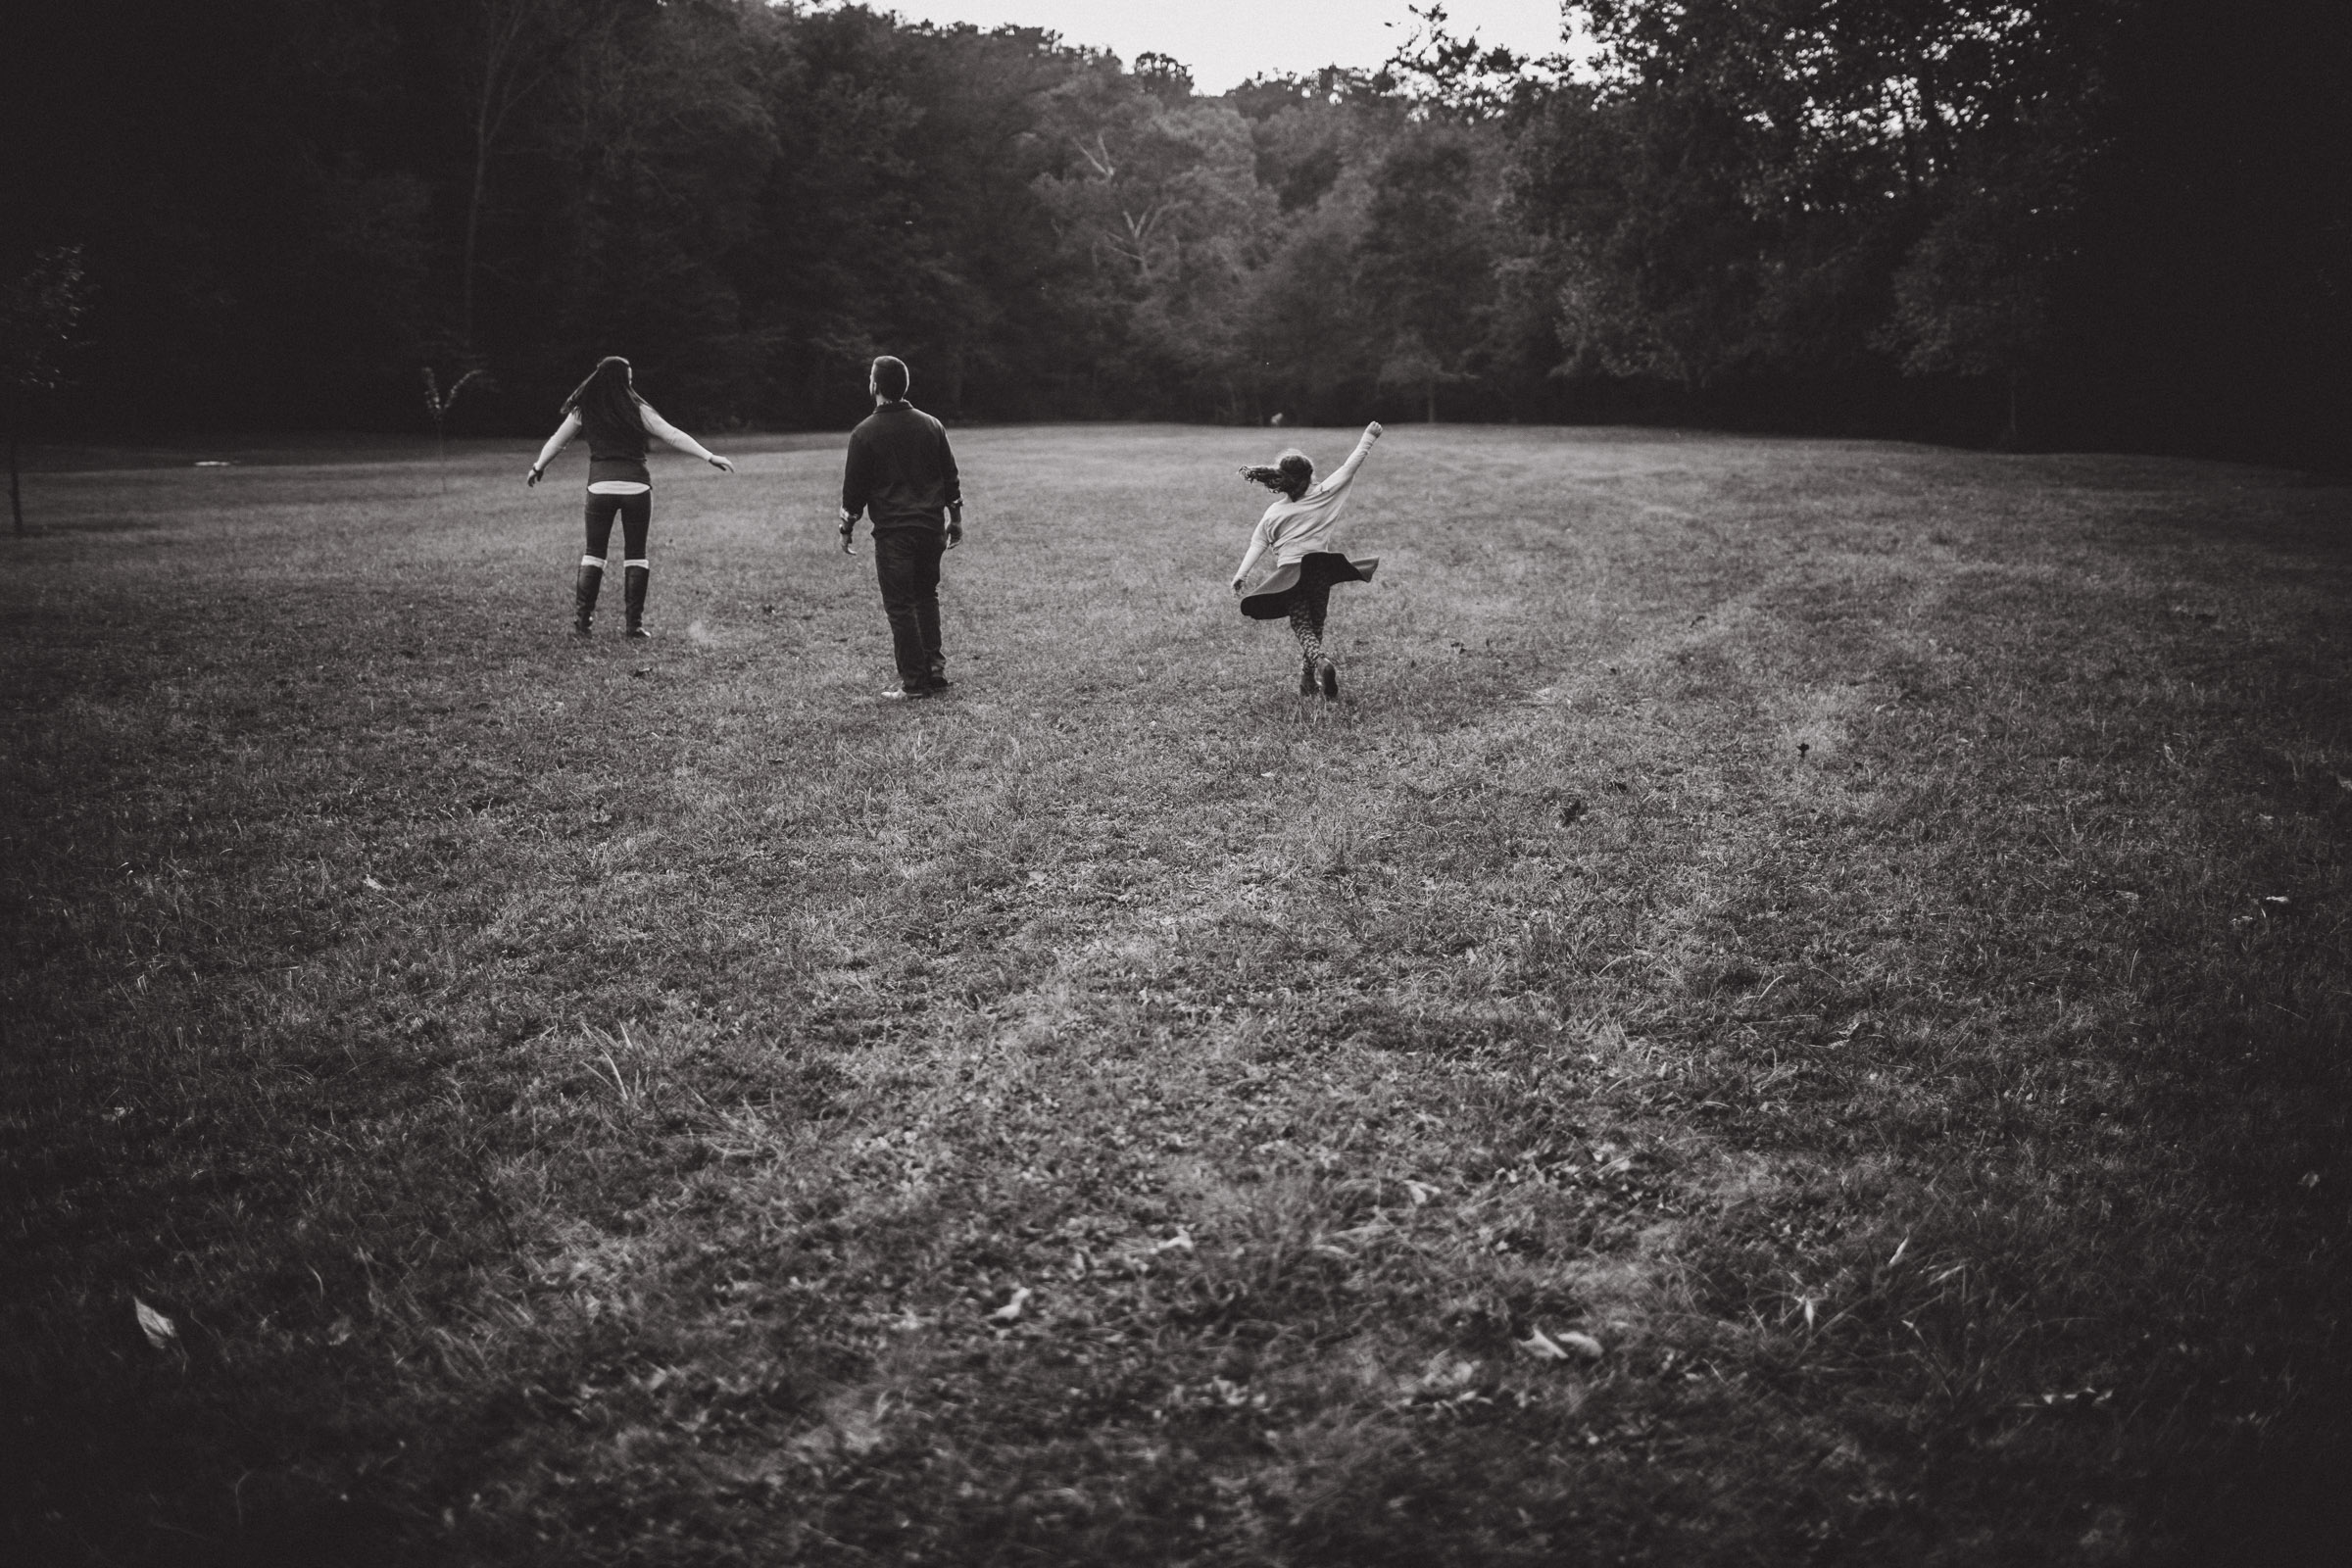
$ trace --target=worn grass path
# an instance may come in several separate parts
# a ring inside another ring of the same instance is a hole
[[[124,1563],[1549,1563],[2323,1561],[2345,1459],[2352,1092],[2352,493],[2267,469],[1590,430],[1397,429],[1370,460],[1347,535],[1382,577],[1335,596],[1345,702],[1300,705],[1283,632],[1240,620],[1223,586],[1260,500],[1230,474],[1267,445],[1250,431],[1094,427],[962,432],[974,543],[948,559],[952,699],[893,708],[869,562],[832,549],[832,439],[750,442],[739,477],[661,470],[652,646],[564,636],[578,475],[524,493],[522,450],[453,458],[36,474],[0,621],[4,887],[0,1549],[16,1560]],[[1293,432],[1329,464],[1349,432]],[[133,1299],[172,1319],[157,1348]]]

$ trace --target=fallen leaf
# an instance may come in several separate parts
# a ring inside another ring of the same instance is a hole
[[[1598,1359],[1604,1355],[1604,1348],[1598,1340],[1590,1335],[1576,1331],[1568,1331],[1557,1337],[1559,1344],[1565,1348],[1589,1359]]]
[[[364,885],[372,890],[380,892],[390,892],[388,888],[370,875],[363,877]]]
[[[1175,1250],[1191,1252],[1197,1249],[1188,1229],[1180,1227],[1172,1237],[1155,1245],[1153,1249],[1154,1252]]]
[[[1530,1339],[1518,1343],[1520,1349],[1543,1360],[1569,1360],[1569,1352],[1539,1328],[1531,1328]]]
[[[176,1329],[172,1320],[134,1297],[134,1306],[137,1322],[152,1347],[158,1349],[168,1348],[176,1338]]]
[[[1015,1287],[1007,1302],[987,1315],[992,1322],[1010,1323],[1018,1320],[1022,1315],[1024,1304],[1033,1293],[1027,1287]]]
[[[843,1410],[833,1418],[836,1441],[842,1450],[853,1455],[860,1455],[870,1452],[885,1441],[883,1419],[888,1407],[890,1396],[886,1392],[878,1397],[870,1409],[854,1406]]]

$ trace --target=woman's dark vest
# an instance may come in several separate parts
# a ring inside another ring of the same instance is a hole
[[[650,484],[651,476],[645,462],[650,437],[637,412],[637,403],[633,398],[629,417],[624,422],[612,419],[584,400],[577,411],[588,437],[590,450],[589,483],[611,480],[631,481]]]

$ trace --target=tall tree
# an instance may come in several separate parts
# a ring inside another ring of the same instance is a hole
[[[2019,394],[2022,381],[2044,348],[2050,323],[2052,274],[2067,241],[2062,228],[2074,203],[2040,181],[2015,179],[1972,181],[1951,195],[1943,212],[1906,255],[1891,278],[1892,310],[1873,341],[1895,355],[1904,373],[1914,375],[1945,374],[1998,381],[2004,391],[2005,415],[2001,440],[2011,446],[2021,440]]]
[[[1380,330],[1381,382],[1418,397],[1426,420],[1437,421],[1439,386],[1470,380],[1480,368],[1495,294],[1494,186],[1491,141],[1469,126],[1423,121],[1397,139],[1373,173],[1359,274]]]
[[[60,388],[71,375],[70,360],[90,296],[78,246],[44,251],[0,292],[0,387],[8,398],[9,491],[14,530],[20,536],[25,532],[21,490],[21,433],[35,400]]]
[[[470,163],[460,271],[460,347],[469,355],[476,348],[475,314],[480,237],[494,156],[517,110],[549,77],[564,31],[556,24],[559,0],[472,0],[466,61]]]
[[[2099,4],[2019,5],[2007,0],[1894,0],[1865,7],[1826,0],[1585,0],[1576,7],[1601,47],[1593,85],[1560,92],[1531,123],[1520,185],[1523,207],[1550,231],[1561,271],[1561,336],[1580,364],[1614,374],[1654,375],[1693,389],[1752,376],[1860,375],[1874,343],[1899,342],[1915,367],[1944,364],[1921,306],[1937,282],[1949,323],[1995,309],[1955,292],[1978,285],[2016,297],[2023,260],[1997,270],[1959,262],[1962,232],[1988,211],[1958,200],[1961,180],[2016,176],[2029,167],[1993,150],[2021,122],[2052,135],[2072,128],[2048,104],[2086,89]],[[1910,272],[1909,313],[1887,329],[1891,276],[1906,251],[1944,218],[1951,225]],[[2033,313],[2009,308],[2007,333],[2028,330]],[[2036,199],[2046,209],[2064,190],[2047,184]]]
[[[1242,284],[1261,257],[1275,205],[1256,180],[1254,151],[1248,122],[1228,105],[1179,97],[1165,75],[1144,82],[1103,61],[1050,93],[1042,122],[1065,162],[1037,180],[1039,196],[1060,231],[1068,252],[1090,264],[1099,313],[1114,339],[1143,362],[1130,367],[1137,384],[1156,379],[1143,364],[1165,367],[1184,384],[1224,383],[1220,402],[1237,408],[1240,388],[1228,373],[1240,324]]]

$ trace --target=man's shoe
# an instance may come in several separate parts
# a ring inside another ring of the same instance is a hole
[[[943,657],[931,661],[927,674],[929,684],[935,690],[947,688],[952,684],[946,672],[946,662]]]
[[[1327,660],[1319,664],[1316,672],[1322,696],[1328,701],[1336,701],[1339,694],[1338,678],[1335,665]]]
[[[922,700],[932,697],[934,691],[928,686],[904,679],[899,686],[885,690],[882,695],[885,700],[900,701]]]

